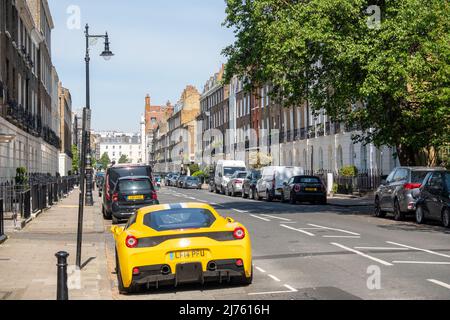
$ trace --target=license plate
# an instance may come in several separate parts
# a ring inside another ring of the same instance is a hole
[[[170,259],[173,260],[179,260],[197,258],[202,258],[206,256],[205,250],[203,249],[199,249],[197,250],[191,250],[183,251],[171,252],[170,255]]]
[[[305,188],[305,191],[316,192],[317,190],[317,188]]]
[[[135,195],[133,196],[128,196],[128,198],[126,199],[131,200],[144,200],[144,195]]]

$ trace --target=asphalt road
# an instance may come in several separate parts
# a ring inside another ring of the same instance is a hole
[[[204,202],[213,205],[221,215],[230,217],[244,224],[249,230],[252,241],[254,272],[254,280],[251,286],[213,285],[195,285],[178,288],[151,289],[141,294],[124,296],[117,293],[117,280],[114,271],[114,245],[112,235],[107,237],[107,257],[116,299],[182,299],[191,300],[226,299],[241,300],[287,299],[303,300],[312,299],[450,299],[450,231],[437,225],[416,225],[413,221],[397,222],[389,218],[381,219],[370,216],[372,208],[366,207],[347,208],[315,205],[294,205],[277,202],[270,203],[218,195],[204,190],[186,190],[163,187],[159,192],[160,203]],[[105,221],[105,228],[111,224]]]

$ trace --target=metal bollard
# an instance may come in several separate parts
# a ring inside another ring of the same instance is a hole
[[[70,255],[66,252],[61,251],[55,254],[57,258],[57,300],[67,300],[69,299],[68,294],[68,288],[67,283],[68,279],[67,272],[67,257]]]

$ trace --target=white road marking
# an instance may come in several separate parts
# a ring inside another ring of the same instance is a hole
[[[235,211],[241,213],[248,213],[248,211],[245,211],[237,209],[232,209]]]
[[[187,197],[192,200],[198,200],[196,198],[192,197]]]
[[[438,285],[448,289],[450,290],[450,284],[445,283],[434,279],[428,279],[427,281],[431,282]]]
[[[354,253],[361,256],[377,262],[386,266],[392,266],[394,265],[390,263],[385,261],[371,256],[359,251],[342,245],[337,243],[330,243],[333,245],[339,247],[343,249]]]
[[[355,249],[362,250],[392,250],[405,251],[409,250],[408,248],[404,248],[388,247],[355,247]]]
[[[250,293],[247,295],[263,295],[274,294],[278,294],[289,293],[298,292],[298,290],[297,290],[291,286],[290,286],[286,284],[283,286],[285,287],[290,291],[278,291],[266,292]]]
[[[393,242],[387,241],[387,243],[403,247],[411,249],[425,252],[439,256],[446,257],[446,258],[450,258],[450,255],[447,255],[435,252],[430,250],[413,247],[397,243]]]
[[[260,217],[256,215],[250,214],[250,216],[251,216],[258,219],[268,222],[272,221],[271,220],[261,217]]]
[[[315,235],[309,232],[305,231],[301,229],[297,229],[283,224],[279,226],[292,230],[303,233],[309,236],[315,236]]]
[[[280,217],[264,214],[261,215],[269,218],[271,218],[276,219],[284,221],[292,221],[289,219]]]
[[[347,231],[347,230],[332,228],[330,227],[326,227],[318,225],[312,224],[307,224],[310,226],[325,229],[329,230],[338,231],[344,233],[345,233],[356,236],[360,236],[360,234],[353,232]]]
[[[263,273],[265,273],[267,272],[263,269],[259,267],[255,267],[257,270]]]
[[[435,265],[450,265],[450,262],[440,262],[422,261],[393,261],[394,264],[418,264]]]
[[[281,280],[277,278],[277,277],[270,274],[268,276],[274,280],[278,282],[281,282]]]
[[[325,238],[344,238],[355,239],[359,239],[362,237],[358,236],[322,236]]]
[[[298,292],[298,290],[289,285],[285,284],[284,287],[285,287],[290,290],[292,291],[290,292]]]

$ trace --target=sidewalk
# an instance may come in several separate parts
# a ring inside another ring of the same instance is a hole
[[[0,246],[0,299],[17,300],[29,300],[33,299],[46,300],[56,300],[57,269],[55,253],[59,251],[67,251],[70,255],[68,260],[69,290],[69,299],[73,300],[92,299],[112,299],[111,284],[107,268],[104,226],[98,203],[93,207],[85,207],[84,216],[82,259],[83,268],[78,278],[75,268],[79,190],[75,189],[73,193],[49,210],[45,211],[20,231],[8,230],[9,239]]]
[[[336,194],[332,197],[328,197],[328,203],[331,205],[343,207],[360,207],[373,206],[374,204],[375,198],[373,194],[369,194],[362,197],[346,195]]]

